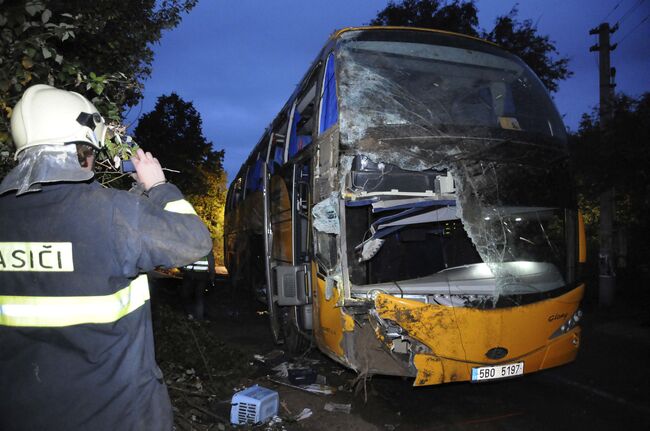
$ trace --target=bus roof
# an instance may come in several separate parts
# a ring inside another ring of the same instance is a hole
[[[452,36],[465,38],[484,43],[504,49],[497,44],[487,40],[465,34],[444,30],[416,27],[394,26],[362,26],[360,27],[347,27],[336,31],[330,36],[330,40],[335,40],[341,37],[345,33],[353,31],[384,31],[388,30],[425,32],[441,34]]]
[[[357,31],[409,31],[427,33],[432,33],[462,38],[489,45],[504,50],[499,45],[481,38],[445,30],[415,27],[397,26],[360,26],[358,27],[347,27],[334,31],[319,52],[316,58],[307,70],[306,74],[301,79],[292,94],[277,115],[265,129],[260,139],[253,147],[243,163],[233,178],[233,183],[236,178],[246,174],[245,168],[252,160],[260,149],[260,145],[263,146],[268,132],[279,117],[290,105],[295,99],[302,89],[301,83],[303,84],[312,71],[315,65],[319,62],[323,52],[327,51],[331,45],[345,33]]]

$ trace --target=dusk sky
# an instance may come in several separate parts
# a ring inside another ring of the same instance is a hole
[[[343,27],[366,25],[387,4],[387,0],[200,0],[196,8],[175,29],[164,34],[160,43],[154,47],[155,57],[152,76],[145,84],[144,101],[129,112],[126,120],[135,125],[139,116],[152,110],[158,96],[174,92],[187,101],[192,101],[202,117],[204,134],[216,149],[225,149],[225,166],[230,181],[265,129],[284,104],[332,32]],[[589,52],[589,47],[597,42],[597,36],[589,36],[589,30],[605,20],[613,24],[620,20],[620,28],[612,37],[612,42],[620,44],[612,54],[612,64],[617,70],[617,91],[636,97],[650,89],[650,0],[520,0],[519,6],[519,20],[530,18],[537,23],[539,34],[550,35],[561,55],[570,57],[569,67],[575,74],[562,83],[554,98],[567,127],[575,131],[583,113],[592,111],[598,101],[598,53]],[[515,1],[477,0],[480,26],[489,30],[493,27],[496,17],[510,11]]]

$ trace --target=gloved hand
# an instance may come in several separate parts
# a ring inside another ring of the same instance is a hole
[[[136,154],[132,158],[133,163],[137,173],[137,177],[136,180],[143,185],[145,191],[149,191],[153,186],[167,182],[165,176],[159,161],[149,152],[145,153],[142,149],[138,149]]]

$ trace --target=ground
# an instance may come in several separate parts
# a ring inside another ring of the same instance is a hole
[[[280,421],[247,428],[282,430],[512,430],[583,429],[598,430],[650,428],[650,368],[650,316],[644,303],[621,293],[614,308],[602,309],[594,303],[586,304],[581,351],[576,363],[512,380],[477,384],[463,383],[417,388],[412,387],[412,380],[377,376],[352,388],[356,375],[313,349],[301,358],[290,357],[272,342],[263,305],[234,296],[223,277],[208,297],[207,320],[199,322],[187,319],[179,303],[178,279],[153,277],[152,286],[157,359],[164,373],[174,407],[176,428],[180,430],[230,430],[230,402],[235,391],[256,384],[277,391],[281,400]],[[331,395],[318,395],[276,383],[274,367],[284,362],[305,364],[317,371],[336,392]],[[339,405],[339,411],[326,411],[327,403]],[[304,419],[296,419],[304,409],[309,409]]]

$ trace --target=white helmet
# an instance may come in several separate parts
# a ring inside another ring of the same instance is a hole
[[[74,143],[84,143],[90,145],[99,150],[103,147],[107,128],[105,122],[93,104],[80,94],[74,92],[62,90],[46,85],[39,84],[29,87],[14,108],[11,118],[11,129],[14,143],[16,147],[16,156],[26,148],[41,145],[62,145]]]

